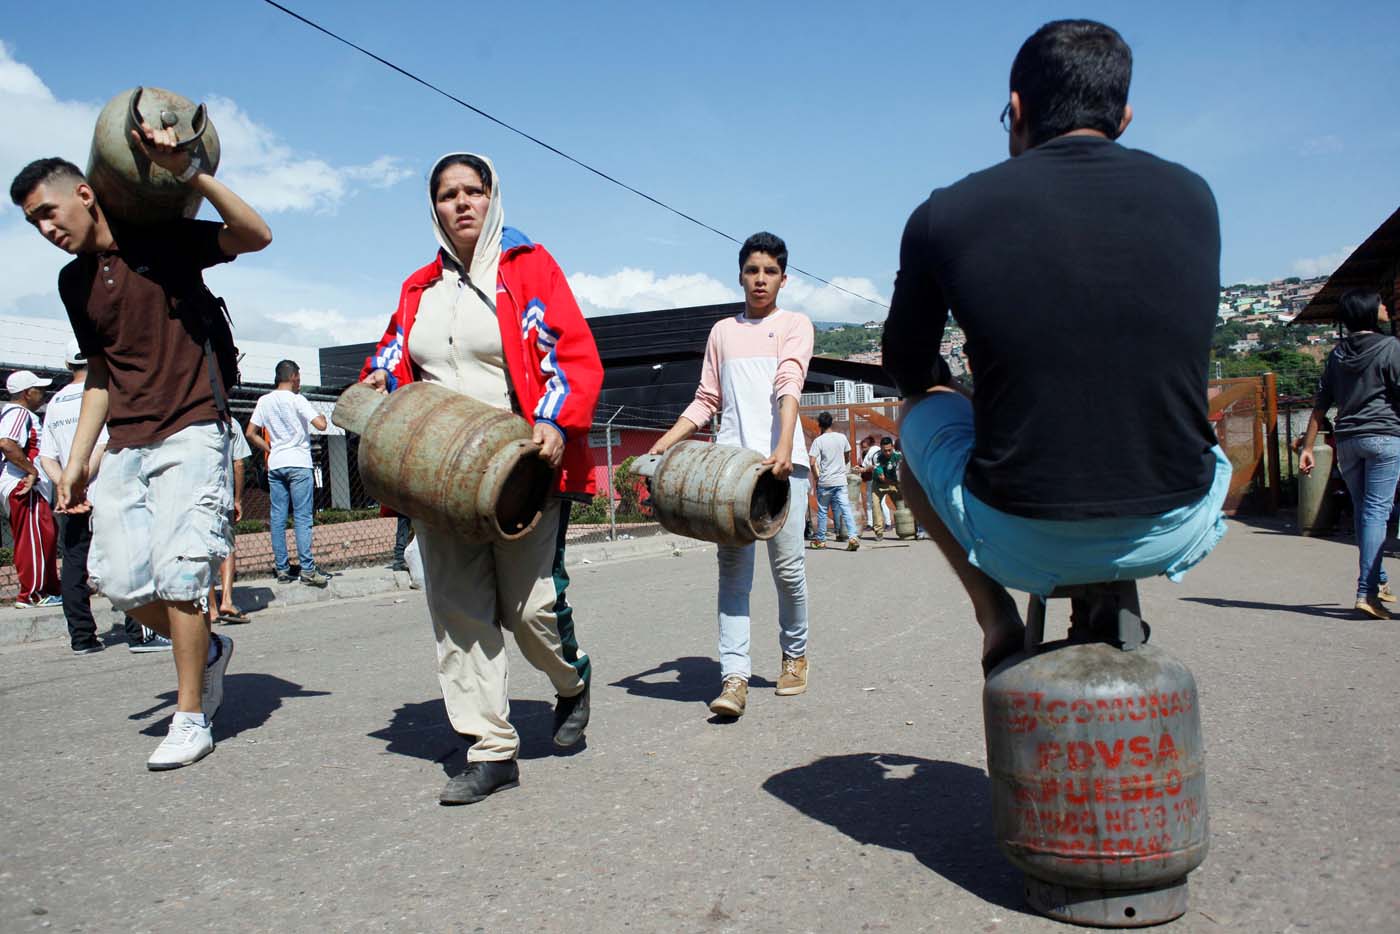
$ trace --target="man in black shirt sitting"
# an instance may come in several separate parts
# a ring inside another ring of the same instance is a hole
[[[1048,23],[1026,41],[1013,62],[1003,124],[1009,133],[1011,159],[934,192],[908,219],[884,342],[884,365],[906,399],[901,417],[905,499],[943,551],[968,591],[984,634],[983,663],[986,671],[1017,650],[1024,629],[1007,587],[1047,596],[1056,586],[1166,575],[1174,580],[1208,553],[1225,533],[1221,510],[1231,471],[1207,417],[1207,364],[1218,299],[1220,237],[1215,203],[1207,183],[1185,168],[1115,142],[1133,119],[1127,100],[1132,53],[1117,32],[1098,22],[1076,20]],[[938,351],[949,311],[963,330],[976,395],[962,395]]]

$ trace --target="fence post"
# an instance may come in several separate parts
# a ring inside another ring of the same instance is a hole
[[[616,417],[616,411],[605,425],[605,438],[607,473],[607,488],[606,493],[608,505],[609,525],[608,539],[613,542],[616,538],[614,490],[612,444],[612,422]]]
[[[1278,510],[1281,479],[1279,448],[1277,391],[1277,381],[1276,374],[1269,372],[1264,375],[1264,387],[1266,396],[1267,418],[1265,435],[1267,447],[1268,493],[1267,503],[1270,514]]]

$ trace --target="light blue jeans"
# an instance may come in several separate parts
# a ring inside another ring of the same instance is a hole
[[[316,570],[312,555],[312,513],[314,489],[313,472],[311,468],[297,467],[283,467],[269,471],[270,529],[275,568],[278,573],[288,573],[289,561],[286,542],[285,528],[289,505],[292,513],[300,571],[306,575]]]
[[[1359,552],[1359,571],[1356,593],[1358,598],[1375,597],[1385,576],[1381,566],[1387,519],[1391,511],[1400,472],[1400,437],[1385,435],[1362,435],[1337,440],[1337,450],[1341,474],[1352,498],[1356,539]]]
[[[789,511],[782,530],[766,543],[771,572],[777,592],[780,648],[785,656],[798,657],[806,654],[808,629],[808,609],[803,535],[808,493],[808,479],[794,476],[790,481]],[[722,677],[737,675],[747,680],[751,676],[750,645],[750,600],[755,560],[756,542],[743,546],[718,546],[718,597],[719,647]]]
[[[816,541],[825,542],[829,511],[833,511],[833,507],[840,510],[841,517],[848,537],[855,538],[859,536],[859,530],[856,525],[846,486],[826,486],[818,485],[816,494],[818,515],[816,534]]]

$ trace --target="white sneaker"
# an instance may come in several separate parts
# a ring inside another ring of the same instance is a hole
[[[223,683],[224,675],[233,654],[234,644],[232,639],[224,635],[214,634],[210,638],[220,640],[221,652],[217,659],[205,667],[202,697],[202,709],[207,719],[212,722],[220,707],[223,699]]]
[[[153,771],[170,770],[192,764],[210,753],[214,748],[211,728],[207,726],[202,727],[187,717],[178,716],[173,720],[167,735],[148,760],[147,767]]]

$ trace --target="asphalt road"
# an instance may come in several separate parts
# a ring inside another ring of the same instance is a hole
[[[165,731],[173,699],[173,668],[165,656],[131,656],[118,645],[95,657],[72,658],[61,640],[0,649],[0,931],[255,930],[558,932],[1040,931],[1063,928],[1023,907],[1018,878],[991,839],[975,630],[968,605],[928,543],[808,555],[813,602],[811,691],[793,699],[772,695],[778,661],[773,586],[760,568],[755,585],[755,678],[747,716],[730,724],[711,723],[705,704],[716,691],[713,551],[573,567],[581,642],[594,659],[593,721],[584,750],[559,756],[549,742],[551,695],[547,682],[512,650],[513,717],[523,736],[522,785],[474,806],[442,809],[435,800],[446,777],[462,768],[464,745],[448,726],[436,684],[432,638],[420,593],[264,612],[253,625],[225,630],[238,642],[212,756],[189,769],[148,774],[143,762]],[[1191,876],[1192,908],[1174,931],[1394,931],[1400,906],[1400,709],[1396,673],[1399,624],[1354,621],[1346,607],[1356,566],[1351,546],[1234,524],[1221,549],[1181,585],[1147,581],[1142,596],[1155,641],[1191,666],[1200,685],[1213,838],[1208,861]]]

